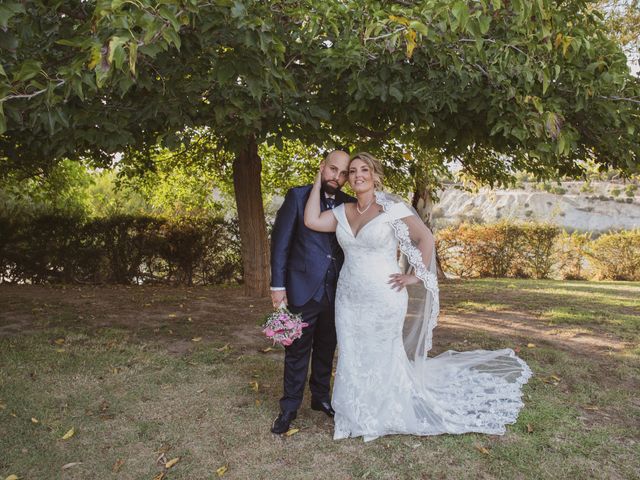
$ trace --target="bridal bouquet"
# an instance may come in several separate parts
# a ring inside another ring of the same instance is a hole
[[[302,314],[292,314],[286,307],[282,307],[274,312],[266,316],[261,326],[263,332],[267,338],[272,340],[274,345],[277,343],[284,346],[288,346],[292,344],[294,340],[300,338],[302,334],[302,329],[309,325],[302,321]]]

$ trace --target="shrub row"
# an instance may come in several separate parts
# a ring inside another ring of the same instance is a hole
[[[30,218],[0,217],[0,281],[38,283],[59,282],[139,284],[145,283],[217,284],[241,280],[240,244],[236,222],[215,218],[182,218],[170,219],[147,216],[122,215],[86,220],[66,214],[43,214]]]
[[[640,230],[606,233],[595,239],[588,233],[568,233],[551,224],[522,223],[518,224],[504,221],[493,224],[471,224],[465,223],[436,232],[437,250],[442,267],[445,271],[462,278],[495,277],[586,279],[602,279],[640,281]]]

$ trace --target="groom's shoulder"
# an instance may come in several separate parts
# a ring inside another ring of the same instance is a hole
[[[291,187],[287,193],[292,195],[298,198],[302,197],[306,195],[311,191],[312,185],[305,185],[301,186]]]

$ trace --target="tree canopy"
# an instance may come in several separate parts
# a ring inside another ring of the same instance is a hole
[[[503,181],[519,169],[544,177],[581,173],[580,161],[587,158],[604,168],[614,167],[628,173],[638,168],[640,83],[629,71],[623,50],[607,33],[603,17],[592,2],[580,0],[526,2],[522,0],[441,0],[384,2],[368,0],[100,0],[6,1],[0,5],[0,170],[29,172],[45,170],[63,158],[87,158],[106,166],[118,151],[147,169],[147,154],[159,146],[188,151],[194,137],[209,137],[218,150],[234,156],[233,171],[243,239],[265,230],[256,219],[263,214],[259,201],[259,159],[257,145],[266,142],[277,147],[287,138],[325,146],[347,141],[361,148],[381,148],[394,151],[393,163],[400,165],[413,156],[406,146],[427,152],[430,161],[441,163],[454,157],[478,180],[491,183]],[[242,216],[252,217],[255,222],[244,223]]]

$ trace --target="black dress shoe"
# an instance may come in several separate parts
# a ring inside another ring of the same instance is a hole
[[[317,401],[312,398],[311,405],[311,410],[321,411],[330,417],[334,417],[335,413],[329,401]]]
[[[282,434],[288,431],[290,427],[290,423],[297,417],[297,411],[284,411],[286,412],[281,412],[275,420],[271,429],[271,432],[277,434]]]

